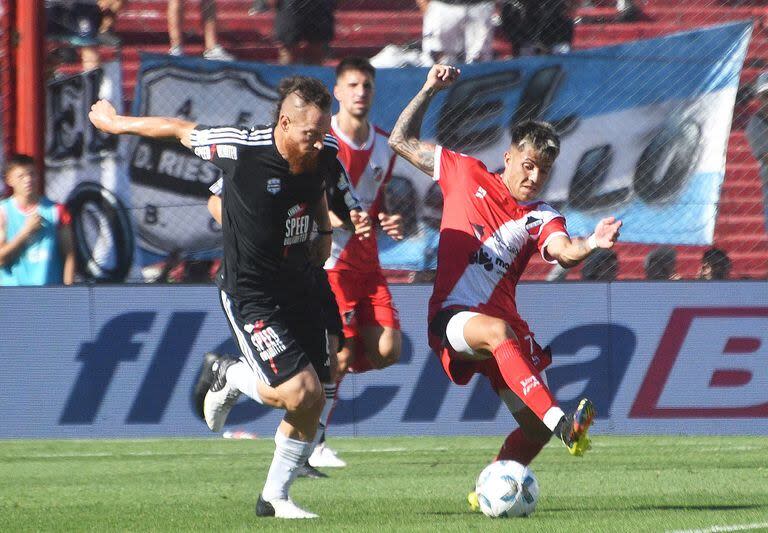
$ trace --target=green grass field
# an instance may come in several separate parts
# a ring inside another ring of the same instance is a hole
[[[319,480],[298,479],[291,492],[295,500],[322,517],[310,523],[257,518],[252,511],[273,451],[272,440],[242,441],[207,439],[37,441],[0,441],[0,531],[115,531],[182,531],[281,530],[346,531],[586,531],[659,531],[701,529],[715,531],[712,526],[749,526],[749,531],[768,530],[768,438],[755,437],[596,437],[592,452],[582,459],[571,458],[560,445],[550,444],[532,465],[542,487],[537,512],[530,518],[493,520],[469,511],[465,498],[475,478],[501,442],[501,438],[334,438],[331,443],[350,464],[349,468],[329,471],[331,478]]]

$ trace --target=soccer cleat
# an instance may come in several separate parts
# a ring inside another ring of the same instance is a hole
[[[220,432],[226,421],[227,416],[237,401],[241,393],[227,382],[226,375],[227,368],[239,361],[227,357],[223,357],[213,363],[211,368],[212,372],[212,381],[209,389],[205,396],[203,406],[204,417],[207,424],[210,429],[215,432]]]
[[[588,399],[585,398],[580,401],[578,406],[572,415],[566,417],[561,427],[561,438],[571,455],[578,456],[583,456],[585,452],[591,448],[591,440],[588,434],[589,427],[592,423],[596,413],[593,403]]]
[[[205,397],[213,380],[212,365],[222,357],[214,352],[209,352],[204,355],[199,377],[193,392],[193,402],[197,415],[203,420],[205,419],[203,407]]]
[[[476,512],[480,511],[480,507],[476,491],[473,490],[468,494],[467,499],[471,511]]]
[[[342,468],[347,466],[347,463],[338,457],[335,451],[330,448],[323,441],[322,443],[317,444],[307,462],[312,466],[318,468]]]
[[[264,500],[260,493],[255,509],[256,515],[262,517],[273,517],[287,519],[305,519],[318,518],[318,515],[304,510],[298,507],[290,498],[284,499],[275,499],[271,501]]]
[[[315,479],[328,478],[328,475],[318,470],[308,463],[308,462],[303,465],[299,466],[297,472],[297,477]]]

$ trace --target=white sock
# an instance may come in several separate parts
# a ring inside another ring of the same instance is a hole
[[[312,451],[313,443],[301,441],[284,436],[278,427],[275,437],[276,448],[262,493],[262,497],[266,502],[275,499],[288,499],[288,491],[298,472],[298,468],[305,464]]]
[[[326,399],[320,418],[317,432],[312,444],[316,446],[316,445],[324,440],[330,415],[335,405],[337,386],[334,382],[331,384],[323,384],[324,392]]]
[[[258,378],[253,372],[248,364],[240,360],[239,362],[228,366],[226,376],[227,382],[260,404],[264,403],[258,392]]]

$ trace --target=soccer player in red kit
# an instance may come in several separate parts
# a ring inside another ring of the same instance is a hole
[[[390,144],[396,152],[437,181],[444,196],[436,278],[428,312],[430,345],[440,358],[445,371],[453,382],[463,385],[477,372],[485,375],[520,425],[506,439],[497,457],[528,465],[553,435],[561,439],[572,455],[582,455],[589,447],[588,429],[594,417],[594,407],[588,399],[582,399],[573,413],[565,415],[547,386],[544,370],[551,362],[551,352],[539,346],[528,326],[518,313],[515,300],[516,285],[532,255],[539,252],[546,261],[570,268],[579,264],[596,248],[612,248],[619,235],[621,222],[612,217],[601,220],[588,239],[570,238],[563,215],[536,197],[543,189],[559,151],[559,138],[551,125],[527,120],[513,127],[510,147],[504,154],[504,170],[500,175],[489,171],[481,161],[419,139],[423,117],[433,96],[456,80],[461,71],[451,66],[434,65],[423,87],[401,114],[391,134]]]
[[[398,361],[401,349],[401,335],[398,315],[380,265],[375,234],[363,240],[347,229],[331,210],[331,218],[334,229],[331,255],[325,266],[329,281],[341,313],[346,343],[338,355],[337,375],[340,383],[346,372],[363,372],[373,369],[382,369]],[[400,215],[388,213],[385,204],[385,188],[390,179],[396,156],[388,144],[388,134],[368,121],[375,89],[375,69],[365,57],[350,57],[341,61],[337,67],[334,94],[339,103],[339,112],[332,117],[331,134],[337,139],[339,146],[338,157],[347,170],[352,187],[363,208],[388,236],[396,240],[402,239],[402,220]],[[346,463],[321,439],[309,459],[309,464],[314,467],[343,467]],[[336,391],[335,385],[325,385],[327,404],[320,422],[320,431],[324,431],[327,426]]]

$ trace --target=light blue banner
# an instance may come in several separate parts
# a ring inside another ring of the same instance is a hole
[[[548,57],[534,57],[464,66],[459,82],[436,97],[424,120],[423,137],[455,150],[481,158],[492,171],[502,168],[512,124],[524,118],[536,118],[554,123],[561,133],[563,148],[543,197],[564,212],[572,235],[589,235],[600,218],[614,214],[625,221],[621,239],[628,242],[704,245],[712,241],[736,91],[751,32],[750,22],[739,22],[642,41]],[[316,76],[332,87],[334,70],[323,67],[290,67],[239,62],[226,64],[198,59],[148,55],[143,57],[134,107],[135,114],[182,116],[205,124],[255,124],[271,122],[279,79],[294,74]],[[142,246],[158,253],[166,253],[174,246],[197,252],[216,249],[220,238],[202,204],[191,208],[190,198],[202,199],[215,174],[197,164],[160,165],[172,146],[132,140],[129,158],[136,220]],[[402,207],[410,219],[411,237],[396,245],[383,243],[383,266],[416,270],[434,267],[434,248],[440,208],[428,199],[436,194],[431,180],[400,159],[394,170]],[[373,121],[387,130],[392,127],[399,114],[424,82],[426,68],[378,69]],[[176,149],[178,158],[195,157]],[[144,216],[148,205],[152,207],[152,217]],[[165,215],[166,224],[156,222]]]

